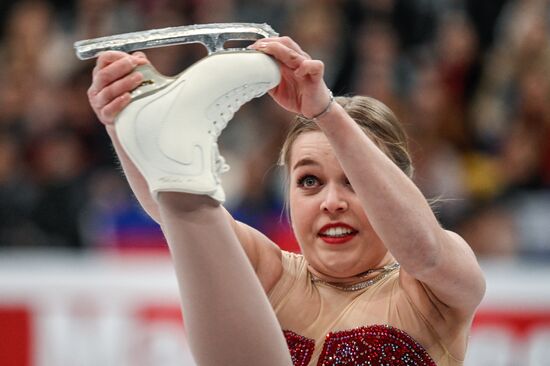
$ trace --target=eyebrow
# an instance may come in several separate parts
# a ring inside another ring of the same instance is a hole
[[[310,158],[306,158],[299,160],[292,168],[292,170],[294,170],[300,167],[305,166],[311,165],[315,165],[319,166],[320,164],[316,161]]]

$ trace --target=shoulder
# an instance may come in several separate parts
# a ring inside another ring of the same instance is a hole
[[[281,251],[282,263],[285,270],[293,272],[299,271],[307,266],[307,264],[303,255],[298,253],[291,252],[285,251]]]
[[[301,277],[307,277],[307,263],[303,255],[296,253],[285,251],[281,251],[281,265],[282,269],[281,278],[286,277],[292,281],[299,279]]]
[[[235,220],[227,213],[233,227],[236,235],[244,250],[253,268],[265,291],[268,292],[278,280],[282,273],[282,253],[280,248],[264,234],[248,225]]]
[[[276,281],[268,292],[269,297],[272,303],[285,296],[297,285],[304,282],[307,278],[307,263],[303,255],[285,251],[281,251],[281,265],[282,271],[277,281]]]

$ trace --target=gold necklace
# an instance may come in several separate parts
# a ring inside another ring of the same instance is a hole
[[[331,282],[323,280],[315,276],[313,273],[309,272],[312,284],[320,284],[337,289],[344,291],[357,291],[371,286],[385,278],[396,270],[400,267],[399,263],[395,262],[381,268],[371,269],[358,275],[357,278],[363,278],[372,273],[377,272],[381,272],[380,274],[373,278],[356,283],[352,284],[343,284],[335,282]]]

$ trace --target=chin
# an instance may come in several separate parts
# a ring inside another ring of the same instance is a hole
[[[351,263],[350,261],[344,261],[340,258],[336,258],[336,260],[321,260],[320,263],[321,268],[323,268],[322,272],[332,277],[339,278],[345,278],[353,276],[362,271],[354,271],[355,263]]]

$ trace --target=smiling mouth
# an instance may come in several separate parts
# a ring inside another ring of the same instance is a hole
[[[345,243],[350,240],[357,235],[358,231],[353,229],[349,227],[339,226],[330,227],[325,229],[321,231],[318,235],[323,241],[329,244],[341,244]]]

